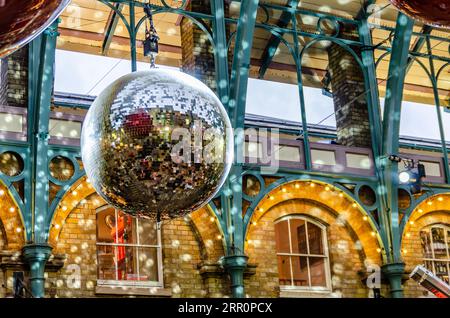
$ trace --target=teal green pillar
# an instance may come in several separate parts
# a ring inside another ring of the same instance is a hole
[[[402,297],[403,293],[401,285],[401,274],[403,274],[404,265],[402,261],[401,252],[401,239],[398,204],[398,189],[399,185],[398,174],[398,162],[392,161],[387,158],[391,155],[398,155],[399,151],[399,135],[404,83],[408,61],[409,49],[414,21],[403,14],[399,12],[389,67],[383,122],[383,136],[381,166],[384,185],[380,190],[385,199],[386,205],[384,213],[388,222],[385,226],[390,238],[390,247],[387,251],[387,263],[384,267],[384,271],[385,277],[389,280],[391,297]]]
[[[246,101],[251,52],[259,0],[243,0],[241,3],[240,15],[237,27],[233,60],[231,71],[229,90],[229,99],[227,108],[231,123],[234,129],[234,145],[235,159],[226,184],[227,191],[223,192],[227,202],[230,202],[229,206],[222,212],[226,214],[227,222],[227,249],[224,264],[225,270],[229,273],[232,287],[232,297],[237,298],[241,298],[245,296],[243,277],[243,273],[247,264],[247,258],[244,254],[244,224],[242,208],[242,176],[243,172],[242,163],[237,160],[243,157],[244,131],[244,126]]]
[[[46,263],[51,254],[52,249],[47,242],[48,235],[45,221],[50,213],[48,200],[49,196],[49,158],[48,154],[49,124],[49,118],[54,79],[54,69],[58,21],[56,21],[29,45],[29,94],[28,117],[28,139],[30,146],[30,156],[31,166],[27,182],[26,204],[30,209],[25,212],[26,218],[31,217],[31,229],[27,231],[27,245],[23,247],[22,255],[30,270],[30,289],[34,297],[44,297],[45,293],[44,288],[45,281],[44,272]]]
[[[389,282],[390,294],[391,298],[403,298],[402,278],[405,271],[405,263],[392,263],[382,266],[382,272]]]
[[[223,266],[224,266],[230,276],[232,296],[235,298],[245,298],[244,277],[244,272],[247,266],[248,262],[248,257],[244,255],[229,255],[224,258]]]
[[[32,295],[36,298],[40,298],[44,297],[45,293],[45,266],[51,254],[52,248],[51,246],[45,243],[40,244],[35,244],[25,245],[22,250],[22,256],[29,266],[29,272],[30,288]]]

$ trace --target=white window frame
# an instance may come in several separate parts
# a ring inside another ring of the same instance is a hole
[[[163,276],[162,244],[161,229],[160,224],[157,224],[157,245],[149,245],[145,244],[141,245],[139,241],[139,233],[136,237],[137,243],[135,244],[126,244],[108,243],[96,242],[96,246],[122,246],[126,247],[149,248],[156,248],[157,252],[157,263],[158,281],[143,281],[121,280],[106,280],[98,278],[98,271],[97,274],[97,286],[138,287],[142,287],[146,288],[151,287],[164,287]],[[96,215],[100,212],[105,210],[112,209],[115,211],[115,218],[117,219],[118,214],[120,210],[115,208],[108,205],[106,205],[96,209]],[[139,221],[137,218],[133,218],[133,222],[135,222],[136,230],[139,231]],[[139,251],[140,250],[136,249],[136,259],[139,260]],[[137,273],[139,276],[139,266],[137,266]],[[98,249],[96,250],[97,256],[97,262],[98,260]],[[117,268],[116,270],[116,277],[117,275]],[[96,219],[96,225],[97,223],[97,217]]]
[[[280,291],[297,291],[313,293],[315,292],[320,293],[329,293],[332,291],[331,284],[331,279],[330,262],[328,244],[326,226],[305,216],[297,215],[291,215],[279,219],[274,222],[274,224],[287,221],[288,222],[289,240],[289,245],[290,253],[276,253],[278,260],[278,256],[301,257],[307,257],[307,265],[309,286],[295,286],[293,283],[293,271],[291,258],[289,258],[290,262],[291,280],[291,285],[280,285]],[[309,251],[308,223],[312,223],[320,228],[322,232],[322,243],[324,251],[324,255],[306,254],[292,253],[292,240],[290,222],[293,219],[299,219],[305,221],[306,242],[308,251]],[[326,285],[325,287],[319,286],[311,286],[311,277],[309,261],[309,257],[321,257],[325,259],[325,275]]]
[[[432,268],[427,268],[435,274],[436,274],[435,266],[435,262],[447,263],[447,274],[450,278],[450,249],[448,245],[449,238],[448,233],[450,230],[450,226],[443,224],[432,224],[434,225],[427,226],[421,229],[420,236],[423,230],[429,229],[429,238],[431,245],[431,250],[432,258],[427,258],[424,253],[422,258],[426,266],[426,262],[430,262],[432,264]],[[440,228],[444,230],[444,239],[447,256],[447,258],[436,258],[435,255],[434,243],[433,239],[432,230],[434,228]]]

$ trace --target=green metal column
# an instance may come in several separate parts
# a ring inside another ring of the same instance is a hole
[[[40,244],[35,244],[25,245],[22,250],[22,254],[23,258],[29,266],[30,276],[30,286],[31,294],[36,298],[40,298],[44,297],[45,293],[45,267],[46,263],[51,255],[52,247],[45,243]]]
[[[427,50],[429,55],[429,59],[430,71],[433,89],[434,96],[437,115],[438,121],[439,130],[440,134],[442,151],[444,159],[444,172],[447,184],[450,184],[450,170],[449,163],[448,152],[446,144],[445,131],[442,118],[437,80],[436,75],[433,58],[431,57],[432,53],[432,49],[429,36],[426,38]]]
[[[309,141],[308,127],[306,113],[306,107],[304,94],[302,72],[302,62],[300,59],[300,52],[298,35],[297,26],[297,16],[294,10],[293,11],[291,19],[292,27],[294,29],[293,36],[294,49],[296,60],[297,83],[299,95],[300,105],[301,121],[302,125],[303,147],[305,162],[305,167],[307,171],[312,170],[312,162]]]
[[[135,11],[135,5],[133,1],[132,1],[130,2],[129,3],[130,25],[130,41],[131,61],[131,66],[132,72],[138,71],[137,70],[137,66],[136,45],[136,36],[137,36],[136,32]]]
[[[215,47],[214,53],[215,65],[215,71],[217,86],[217,91],[223,105],[226,107],[229,99],[228,92],[229,94],[229,83],[228,62],[227,39],[225,20],[225,8],[223,0],[213,0],[210,2],[211,6],[211,12],[214,17],[213,24],[213,36]]]
[[[390,63],[387,83],[383,125],[382,164],[382,170],[385,189],[380,189],[385,196],[387,206],[386,215],[389,222],[386,232],[390,233],[391,243],[390,250],[387,251],[389,264],[385,265],[387,269],[394,268],[396,270],[386,270],[385,274],[390,283],[391,291],[391,297],[402,297],[403,293],[401,287],[401,275],[398,273],[404,265],[401,257],[401,239],[398,203],[398,188],[399,184],[398,175],[398,163],[387,158],[391,155],[398,155],[399,149],[399,137],[401,109],[406,68],[408,60],[409,48],[414,22],[410,18],[399,12]]]
[[[247,88],[249,72],[251,52],[257,11],[259,0],[243,0],[241,3],[240,16],[238,23],[235,44],[236,42],[231,74],[228,110],[232,125],[235,130],[235,160],[226,185],[231,190],[228,196],[231,202],[231,209],[224,210],[231,225],[228,229],[229,235],[228,249],[223,263],[225,268],[230,275],[232,290],[232,296],[236,298],[241,298],[245,296],[243,281],[243,273],[247,265],[247,257],[244,256],[244,226],[242,212],[242,163],[237,162],[237,158],[242,154],[244,141],[244,124]]]
[[[29,137],[31,152],[31,180],[26,181],[32,185],[28,188],[30,192],[25,195],[30,199],[30,210],[24,213],[31,213],[32,224],[31,239],[23,249],[24,258],[29,264],[31,276],[31,289],[34,297],[44,297],[44,270],[46,262],[51,253],[51,247],[46,243],[47,237],[45,221],[49,212],[49,186],[48,167],[49,163],[48,156],[49,122],[50,106],[54,80],[54,68],[58,21],[55,21],[47,30],[30,44],[30,62],[29,78],[29,94],[32,95],[28,109]]]
[[[363,71],[365,82],[366,94],[371,132],[372,150],[374,159],[375,172],[381,187],[385,186],[382,173],[382,163],[380,158],[382,142],[381,113],[378,85],[376,74],[374,54],[373,49],[363,49],[361,52],[361,56],[364,69]],[[387,208],[384,195],[379,195],[380,200],[379,205],[380,213],[378,213],[380,226],[380,234],[385,245],[389,245],[390,238],[386,229],[388,222],[386,219],[386,214],[381,212]],[[365,48],[373,47],[372,37],[366,15],[363,16],[359,22],[358,29],[360,39]]]

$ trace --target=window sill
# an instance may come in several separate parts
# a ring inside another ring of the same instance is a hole
[[[100,285],[95,287],[95,294],[111,295],[124,296],[141,296],[164,297],[171,297],[172,295],[171,289],[160,287],[146,287],[124,286]]]
[[[326,290],[324,291],[305,290],[295,289],[280,289],[280,293],[279,297],[282,298],[338,298],[342,297],[336,294],[331,291]]]

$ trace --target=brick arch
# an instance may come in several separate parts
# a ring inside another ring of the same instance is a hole
[[[64,195],[55,210],[52,219],[49,230],[48,241],[51,246],[56,247],[58,239],[66,220],[69,215],[80,203],[83,200],[96,191],[91,184],[87,181],[87,177],[84,176],[74,183]]]
[[[420,231],[425,228],[435,224],[442,224],[450,226],[450,194],[445,193],[433,196],[419,204],[411,214],[409,219],[402,234],[402,242],[401,249],[403,261],[405,262],[405,271],[410,272],[416,266],[423,263],[423,253],[420,235]],[[405,285],[405,297],[419,297],[424,295],[424,289],[415,282],[410,280],[408,280]],[[431,201],[431,205],[427,203]]]
[[[0,231],[2,231],[4,244],[3,245],[4,249],[14,250],[18,250],[22,248],[25,243],[25,232],[22,218],[19,206],[8,189],[2,181],[0,181],[0,192],[3,194],[0,198]]]
[[[402,238],[404,236],[414,223],[417,220],[429,213],[433,213],[438,211],[442,211],[450,215],[450,193],[440,193],[442,194],[437,194],[430,197],[421,201],[414,209],[409,216],[405,221],[406,221],[403,233],[402,234]]]
[[[202,254],[203,261],[217,262],[218,259],[224,255],[224,249],[221,232],[218,226],[218,220],[209,206],[206,206],[190,214],[191,226],[196,234],[197,232],[197,239],[202,249]]]
[[[326,210],[335,216],[335,220],[328,220],[331,222],[338,222],[347,228],[354,237],[354,239],[360,242],[364,254],[368,260],[374,263],[380,263],[381,261],[379,250],[377,251],[381,246],[379,239],[375,234],[377,229],[370,222],[369,218],[364,219],[366,212],[349,196],[345,192],[337,190],[332,190],[334,186],[323,183],[313,182],[314,186],[310,186],[312,182],[300,181],[290,181],[275,188],[260,201],[252,216],[246,236],[250,240],[252,230],[262,217],[272,209],[281,204],[293,200],[299,200],[305,202],[309,202],[311,210],[310,215],[317,218],[318,217],[313,214],[320,210]],[[277,209],[279,218],[284,215],[290,214],[290,210]],[[308,213],[307,211],[300,211],[297,209],[297,212]],[[301,206],[293,207],[292,208],[300,208]],[[285,193],[282,189],[286,189]]]

